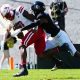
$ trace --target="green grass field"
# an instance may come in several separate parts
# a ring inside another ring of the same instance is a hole
[[[52,71],[49,69],[30,69],[29,71],[29,75],[27,76],[20,77],[14,78],[13,75],[14,74],[20,70],[1,70],[0,73],[0,80],[80,80],[80,69],[58,69],[54,71]]]

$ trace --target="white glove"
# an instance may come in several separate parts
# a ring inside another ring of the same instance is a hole
[[[15,37],[16,36],[21,32],[21,28],[16,30],[12,32],[11,31],[11,36]]]

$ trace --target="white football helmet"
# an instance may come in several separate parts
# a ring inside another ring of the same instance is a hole
[[[3,17],[8,13],[11,13],[9,14],[13,15],[13,9],[9,4],[5,4],[1,6],[0,11],[0,12]]]

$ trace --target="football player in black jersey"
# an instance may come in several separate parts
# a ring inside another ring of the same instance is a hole
[[[37,1],[31,6],[31,8],[36,18],[35,22],[31,23],[32,24],[25,26],[27,27],[22,28],[21,31],[27,30],[34,27],[39,26],[37,27],[42,27],[44,31],[45,29],[45,32],[51,34],[51,36],[53,39],[52,40],[48,39],[46,45],[46,49],[44,50],[47,50],[55,47],[58,46],[62,48],[62,50],[69,52],[72,56],[79,57],[80,59],[80,54],[76,49],[73,44],[70,40],[66,32],[57,27],[53,22],[48,13],[45,13],[45,4],[43,2]]]

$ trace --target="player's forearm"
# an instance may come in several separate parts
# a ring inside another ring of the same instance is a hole
[[[20,30],[22,31],[27,30],[37,26],[40,25],[40,21],[37,21],[30,24],[31,25],[25,26],[25,27]]]
[[[31,25],[29,25],[24,27],[20,30],[22,31],[27,30],[31,28],[33,28],[33,26]]]
[[[28,11],[24,10],[23,15],[24,17],[32,21],[34,21],[35,17],[34,15],[29,13]]]

